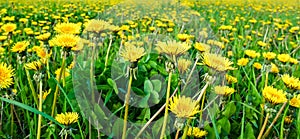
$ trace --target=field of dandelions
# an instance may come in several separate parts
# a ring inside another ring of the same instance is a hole
[[[0,138],[7,139],[45,138],[54,139],[58,138],[91,139],[97,138],[148,139],[181,139],[192,138],[223,139],[230,138],[249,139],[300,138],[300,69],[299,65],[300,55],[300,0],[248,0],[244,1],[232,0],[202,0],[198,1],[188,0],[147,1],[131,0],[109,0],[93,1],[69,0],[23,1],[19,0],[7,1],[0,1]]]

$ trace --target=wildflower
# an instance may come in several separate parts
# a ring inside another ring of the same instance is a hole
[[[65,113],[58,114],[55,116],[55,120],[59,122],[59,123],[67,126],[78,121],[79,116],[77,112],[69,112]]]
[[[61,78],[62,79],[66,77],[70,76],[70,72],[69,69],[65,68],[63,71]],[[59,77],[61,72],[61,68],[57,69],[55,72],[56,76],[56,80],[59,80]]]
[[[233,56],[233,52],[231,51],[227,51],[227,56],[229,57]]]
[[[289,61],[290,57],[290,55],[288,54],[279,54],[277,57],[279,61],[284,62],[284,63]]]
[[[77,43],[79,41],[80,37],[70,34],[61,34],[54,37],[54,38],[49,41],[50,46],[68,47],[74,47]]]
[[[0,41],[3,41],[7,39],[7,36],[0,36]]]
[[[237,83],[237,78],[234,77],[230,75],[226,74],[225,77],[228,83]]]
[[[4,89],[9,87],[9,86],[13,84],[14,69],[11,66],[6,64],[6,63],[1,62],[0,65],[0,89]]]
[[[21,53],[22,52],[26,49],[29,44],[29,42],[27,41],[21,41],[23,42],[18,42],[12,47],[11,51],[13,52],[17,52]]]
[[[140,47],[138,47],[134,45],[131,43],[126,42],[124,48],[121,52],[120,55],[126,60],[130,62],[135,62],[139,59],[144,55],[145,55],[145,51],[144,48]]]
[[[282,79],[286,86],[292,89],[300,89],[300,82],[299,78],[296,78],[292,76],[287,75],[289,74],[284,74],[282,77]]]
[[[187,43],[183,42],[176,42],[174,39],[173,41],[169,41],[165,42],[158,41],[156,45],[157,46],[156,49],[159,53],[164,53],[170,56],[177,56],[183,54],[188,50],[191,48]]]
[[[236,69],[230,66],[234,63],[230,61],[229,60],[229,59],[225,57],[220,56],[222,55],[208,53],[204,53],[203,56],[202,64],[203,62],[203,64],[208,66],[209,67],[218,71],[234,70]]]
[[[291,124],[293,120],[291,117],[291,114],[290,116],[286,116],[284,119],[284,122],[287,124]]]
[[[259,41],[256,43],[260,46],[264,47],[268,46],[268,44],[261,41]]]
[[[33,70],[37,70],[41,69],[42,65],[43,64],[39,61],[32,61],[34,62],[26,63],[24,67],[25,67],[25,69]]]
[[[266,100],[273,104],[277,104],[286,102],[287,100],[285,93],[285,92],[282,91],[284,90],[279,90],[275,88],[272,87],[272,86],[268,86],[264,88],[262,92],[263,95]]]
[[[235,90],[234,89],[227,86],[215,86],[214,89],[215,93],[221,95],[228,96],[235,92]]]
[[[208,39],[207,44],[216,46],[222,49],[225,48],[225,45],[221,42],[213,40],[209,40]]]
[[[36,36],[36,39],[43,41],[48,40],[48,39],[51,35],[51,33],[46,33],[42,34],[38,36]]]
[[[245,54],[250,57],[253,58],[260,57],[260,53],[255,52],[257,51],[251,50],[245,50]]]
[[[42,98],[44,101],[51,92],[51,89],[47,90],[49,91],[43,91],[43,95]]]
[[[201,128],[195,127],[189,127],[188,130],[187,134],[188,136],[192,136],[197,138],[201,138],[208,134],[208,132],[204,130],[199,129]]]
[[[54,28],[54,29],[57,33],[64,34],[78,34],[80,33],[81,25],[82,24],[68,23],[59,23],[61,24],[57,24]]]
[[[270,72],[274,73],[278,73],[279,71],[278,67],[274,64],[272,62],[271,64],[271,68]]]
[[[253,68],[254,67],[259,70],[260,68],[261,70],[262,66],[260,63],[256,62],[253,64]]]
[[[15,30],[16,30],[17,26],[16,24],[10,23],[6,23],[8,24],[4,24],[1,28],[3,31],[7,33],[12,32]]]
[[[180,74],[181,72],[181,74],[185,72],[189,67],[191,65],[191,61],[186,59],[179,59],[178,62],[178,70]]]
[[[263,55],[263,57],[267,59],[268,60],[274,59],[276,56],[276,54],[272,52],[264,52]]]
[[[179,118],[187,118],[191,117],[200,112],[199,110],[199,106],[197,101],[193,100],[191,99],[193,98],[182,96],[175,96],[171,98],[169,106],[170,111],[171,111]]]
[[[291,106],[298,108],[300,108],[300,94],[298,94],[298,95],[293,97],[290,101],[291,102],[289,102]]]
[[[210,46],[207,44],[196,42],[194,47],[199,51],[202,52],[209,52],[210,50]]]
[[[239,59],[237,64],[240,66],[244,66],[248,64],[249,60],[248,58],[243,58]]]
[[[104,31],[110,31],[117,30],[118,27],[111,25],[110,23],[103,20],[97,20],[93,19],[93,20],[88,21],[86,25],[84,26],[86,27],[85,30],[88,31],[99,33],[103,32]]]
[[[294,64],[298,64],[299,63],[297,59],[291,57],[289,60],[290,63]]]
[[[177,38],[182,41],[185,41],[194,37],[194,36],[186,34],[177,34]]]

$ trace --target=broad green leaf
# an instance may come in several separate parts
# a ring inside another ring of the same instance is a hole
[[[150,80],[145,80],[144,85],[144,90],[146,94],[151,94],[151,93],[153,90],[153,86]]]
[[[253,129],[251,123],[247,123],[245,130],[245,138],[248,139],[254,139],[257,137],[255,137]]]
[[[124,124],[122,119],[118,118],[113,125],[112,130],[114,138],[121,138],[122,135],[123,127]]]
[[[233,115],[236,111],[236,107],[234,103],[235,102],[231,102],[229,103],[225,106],[225,110],[223,111],[223,115],[224,115],[228,118]]]
[[[153,86],[155,91],[158,92],[160,92],[162,87],[162,82],[160,80],[154,79],[155,80],[151,80]]]
[[[151,101],[156,104],[159,103],[160,100],[158,92],[154,91],[152,91],[151,94]]]

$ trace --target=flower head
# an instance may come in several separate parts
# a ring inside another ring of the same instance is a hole
[[[209,52],[210,48],[211,47],[207,44],[201,43],[196,42],[194,47],[199,51],[202,52]]]
[[[8,88],[9,86],[13,84],[14,69],[9,65],[9,66],[5,63],[1,62],[0,65],[0,89],[4,88]]]
[[[80,37],[70,34],[61,34],[54,37],[54,38],[49,41],[50,46],[54,46],[67,47],[74,47],[77,43],[79,41]]]
[[[237,83],[237,78],[230,75],[226,74],[225,77],[228,83]]]
[[[237,64],[240,66],[246,66],[248,64],[249,60],[248,58],[242,58],[238,60]]]
[[[289,61],[290,57],[291,58],[289,54],[279,54],[277,57],[279,61],[284,62],[284,63]]]
[[[57,24],[54,28],[54,29],[57,33],[64,34],[79,34],[81,29],[81,24],[69,23],[59,23],[61,24]]]
[[[245,50],[245,54],[250,57],[253,58],[260,57],[260,53],[257,52],[253,50]]]
[[[18,42],[12,47],[11,51],[13,52],[17,52],[21,53],[22,52],[26,49],[29,44],[29,42],[27,41],[21,41],[23,42]]]
[[[282,91],[284,90],[279,90],[275,88],[272,87],[272,86],[268,86],[264,88],[262,92],[263,95],[266,100],[273,104],[277,104],[286,102],[287,100],[285,93],[285,92]]]
[[[300,82],[299,78],[298,78],[291,76],[287,75],[289,74],[284,74],[282,77],[282,79],[286,86],[292,89],[299,89],[300,91]]]
[[[199,112],[199,107],[198,102],[189,97],[182,96],[175,96],[171,98],[169,106],[170,111],[171,111],[179,118],[188,118],[193,116]]]
[[[70,72],[68,68],[66,68],[62,71],[65,73],[62,73],[61,79],[62,79],[66,77],[70,76]],[[55,72],[56,76],[56,80],[59,80],[59,77],[61,72],[61,68],[57,69]]]
[[[289,102],[291,106],[295,107],[300,108],[300,94],[298,94],[298,95],[293,97],[290,101],[291,102]]]
[[[126,60],[130,62],[135,62],[139,59],[144,55],[145,55],[145,51],[144,48],[140,47],[138,47],[132,44],[133,43],[126,42],[124,48],[121,52],[120,55]]]
[[[209,53],[204,53],[203,56],[202,63],[207,66],[218,71],[235,70],[235,68],[230,66],[233,64],[233,62],[229,61],[229,59],[225,57],[222,57],[221,55]]]
[[[173,41],[169,41],[165,42],[158,41],[156,45],[157,46],[156,49],[159,53],[163,53],[168,55],[171,56],[177,56],[183,54],[188,50],[192,47],[191,46],[184,42],[176,42],[174,39]]]
[[[264,52],[263,55],[264,58],[268,60],[274,59],[276,57],[276,53],[270,52]]]
[[[215,86],[214,89],[216,94],[227,96],[228,96],[235,92],[235,90],[234,89],[227,86]]]
[[[254,67],[259,70],[260,68],[261,70],[262,66],[260,63],[256,62],[254,64],[253,62],[253,67]]]
[[[34,62],[26,63],[25,65],[25,69],[33,70],[37,70],[41,69],[42,65],[43,64],[39,61],[32,61]]]
[[[7,33],[12,32],[15,30],[16,30],[17,26],[17,25],[12,23],[8,23],[4,25],[1,27],[2,30]]]
[[[110,23],[103,20],[97,20],[93,19],[93,20],[88,21],[86,25],[85,23],[85,31],[96,32],[96,33],[100,33],[104,31],[110,30],[113,31],[111,30],[116,30],[118,27],[111,25]]]
[[[188,130],[187,134],[188,136],[192,136],[198,138],[200,138],[208,134],[208,132],[204,130],[199,129],[201,128],[195,127],[189,127]]]
[[[69,112],[65,113],[58,114],[55,116],[55,120],[59,122],[59,123],[67,126],[78,121],[79,116],[77,112]]]
[[[274,73],[278,73],[279,72],[279,68],[277,67],[278,66],[272,63],[271,64],[271,68],[270,72]]]
[[[188,69],[191,64],[191,61],[186,59],[179,59],[178,62],[178,69],[179,73],[183,73]]]

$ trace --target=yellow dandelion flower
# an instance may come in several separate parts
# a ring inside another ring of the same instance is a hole
[[[253,64],[253,68],[254,67],[259,70],[260,68],[261,70],[262,66],[260,63],[256,62]]]
[[[73,123],[76,123],[78,120],[79,116],[77,112],[69,112],[65,113],[58,114],[55,116],[55,120],[59,122],[59,123],[67,126]]]
[[[177,34],[177,38],[182,41],[186,41],[186,40],[194,38],[194,36],[193,35],[183,34]]]
[[[248,58],[242,58],[238,60],[237,64],[240,66],[246,66],[248,64],[249,60]]]
[[[287,75],[289,74],[284,74],[281,79],[282,79],[286,86],[292,89],[300,89],[300,82],[299,78],[298,78],[291,76]]]
[[[193,100],[191,99],[193,98],[182,96],[175,96],[170,99],[169,109],[179,118],[187,118],[191,117],[200,112],[199,110],[199,106],[197,101]]]
[[[96,32],[96,33],[100,33],[104,31],[113,31],[118,30],[118,27],[111,25],[110,23],[103,20],[98,20],[92,19],[94,20],[89,20],[85,25],[86,29],[85,27],[85,31]]]
[[[291,124],[293,121],[292,116],[291,118],[291,114],[290,116],[286,116],[284,119],[284,122],[287,124]]]
[[[192,136],[197,138],[201,138],[207,135],[209,133],[207,131],[203,130],[199,129],[201,128],[195,127],[189,127],[188,130],[187,134],[188,136]]]
[[[16,24],[10,23],[6,23],[8,24],[4,24],[1,28],[3,31],[7,33],[12,32],[15,30],[16,30],[17,26]]]
[[[0,41],[3,41],[7,39],[7,36],[0,36]]]
[[[228,96],[235,92],[234,88],[231,88],[227,86],[215,86],[214,89],[215,93],[221,95]]]
[[[132,44],[133,43],[126,42],[124,47],[120,54],[124,59],[130,62],[135,62],[140,59],[144,54],[145,56],[145,52],[144,48],[140,47],[138,47]]]
[[[34,62],[26,63],[24,67],[26,68],[24,69],[33,70],[37,70],[41,69],[42,65],[43,64],[39,61],[32,61]]]
[[[156,49],[159,53],[163,53],[171,56],[177,56],[183,54],[191,48],[191,46],[184,42],[176,42],[174,39],[173,41],[169,41],[165,42],[158,41],[156,45],[157,46]]]
[[[272,63],[271,64],[271,68],[270,72],[274,73],[278,73],[279,72],[279,68],[277,67],[278,66]]]
[[[221,42],[214,40],[209,40],[208,39],[207,44],[219,47],[219,48],[224,49],[225,47],[225,45]]]
[[[262,92],[263,95],[266,100],[273,104],[277,104],[286,102],[287,100],[285,92],[283,90],[279,90],[275,88],[272,87],[272,86],[268,86],[264,88]]]
[[[210,46],[207,44],[196,42],[194,46],[198,51],[203,52],[209,52],[210,50]]]
[[[4,89],[7,88],[14,83],[13,80],[14,73],[14,69],[11,66],[6,64],[6,63],[1,62],[0,65],[0,89]]]
[[[232,51],[228,51],[227,54],[228,58],[229,57],[233,56],[233,52]]]
[[[270,52],[264,52],[263,55],[264,58],[268,60],[271,60],[275,58],[276,57],[276,53]]]
[[[232,83],[237,83],[237,78],[234,77],[230,75],[226,74],[225,77],[226,79],[229,84]]]
[[[250,57],[253,58],[260,57],[260,53],[255,52],[257,51],[251,50],[245,50],[245,54]]]
[[[18,42],[13,46],[11,50],[12,52],[16,52],[20,53],[24,51],[27,47],[29,44],[29,42],[27,41],[21,41],[23,42]]]
[[[297,59],[291,57],[289,60],[290,63],[294,64],[298,64],[299,63]]]
[[[48,40],[48,39],[51,35],[51,33],[47,32],[49,33],[45,33],[38,36],[36,36],[36,39],[43,41]]]
[[[66,77],[70,76],[70,72],[69,69],[66,68],[62,71],[64,72],[61,77],[62,80],[65,76]],[[57,69],[55,72],[56,76],[56,80],[58,80],[60,75],[61,69],[61,68]]]
[[[298,95],[293,97],[290,101],[291,102],[289,102],[291,106],[298,108],[300,108],[300,96],[298,93]]]
[[[49,91],[43,91],[43,95],[42,98],[44,101],[51,92],[51,89],[47,90]]]
[[[225,57],[221,57],[223,56],[217,54],[207,53],[205,52],[203,55],[202,64],[203,64],[209,67],[218,71],[224,71],[231,70],[235,70],[236,68],[230,66],[234,63],[230,61],[229,60],[229,59]]]
[[[191,65],[191,61],[186,59],[179,59],[178,62],[178,69],[179,73],[183,74],[183,73],[187,71],[187,70],[190,66]]]
[[[286,62],[288,62],[290,58],[291,58],[289,54],[279,54],[277,57],[278,60],[285,63]]]
[[[81,38],[72,34],[61,34],[59,35],[58,35],[53,38],[49,41],[50,46],[68,47],[74,47],[77,43],[79,40]]]
[[[268,45],[268,44],[261,41],[258,41],[257,44],[262,47],[267,47]]]
[[[69,22],[67,23],[63,23],[57,24],[54,28],[54,29],[57,33],[64,34],[79,34],[81,29],[81,24],[69,23]]]

